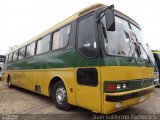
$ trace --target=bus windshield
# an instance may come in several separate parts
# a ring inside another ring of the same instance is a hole
[[[126,20],[116,16],[115,19],[115,31],[108,31],[106,30],[107,35],[107,39],[104,37],[103,36],[104,40],[105,50],[107,54],[109,54],[119,56],[134,57],[136,58],[141,57],[143,59],[148,59],[147,57],[146,48],[143,43],[142,41],[141,32],[137,27],[131,24],[132,30],[129,26],[129,24]],[[101,21],[104,25],[105,27],[105,16],[104,16]],[[142,45],[140,45],[137,44],[140,43]],[[138,49],[139,52],[137,52],[137,49]]]

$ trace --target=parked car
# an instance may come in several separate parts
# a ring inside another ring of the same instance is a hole
[[[4,55],[0,55],[0,81],[2,77],[2,71],[5,60],[6,57]]]

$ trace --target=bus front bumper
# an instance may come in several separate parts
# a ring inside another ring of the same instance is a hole
[[[137,90],[129,91],[125,92],[113,93],[106,93],[105,92],[104,97],[103,114],[108,114],[124,109],[137,104],[141,103],[145,101],[153,94],[154,90],[154,84],[153,86]]]

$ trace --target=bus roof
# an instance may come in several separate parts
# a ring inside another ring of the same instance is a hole
[[[8,53],[9,55],[12,51],[13,52],[33,42],[37,40],[42,38],[44,36],[54,31],[55,30],[56,30],[66,25],[82,16],[99,8],[102,8],[107,7],[106,5],[97,3],[98,4],[95,4],[84,9],[69,17],[63,21],[59,23],[45,31],[36,36],[22,44]],[[139,24],[132,19],[126,15],[116,10],[115,10],[117,14],[118,14],[122,17],[128,20],[128,19],[138,27],[140,28]]]

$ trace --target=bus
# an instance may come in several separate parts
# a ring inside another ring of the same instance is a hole
[[[8,87],[17,86],[37,93],[51,97],[56,107],[62,110],[68,110],[74,106],[78,106],[92,111],[96,113],[109,114],[146,101],[153,93],[154,89],[154,69],[152,63],[151,63],[145,48],[146,48],[141,36],[141,29],[137,22],[126,15],[114,9],[114,5],[108,6],[101,4],[96,4],[84,9],[56,25],[47,30],[21,45],[7,54],[6,63],[4,67],[4,73],[3,80],[8,83]]]
[[[149,44],[146,43],[146,47],[147,47],[148,54],[152,63],[153,63],[154,69],[154,77],[155,75],[154,82],[155,86],[159,86],[160,82],[159,75],[159,71],[156,61],[152,52],[150,48]]]
[[[159,72],[160,74],[160,51],[158,50],[152,50],[153,56],[154,54],[155,62],[156,64]],[[159,77],[159,84],[160,82],[160,75]]]
[[[5,60],[5,56],[4,55],[0,55],[0,81],[2,77],[2,71]]]

